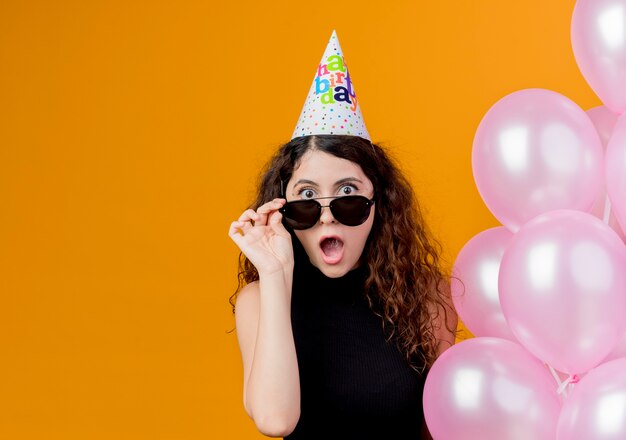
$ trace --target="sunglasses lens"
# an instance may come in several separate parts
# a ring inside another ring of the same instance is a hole
[[[373,202],[362,196],[345,196],[334,199],[329,205],[331,211],[336,220],[345,225],[350,226],[357,226],[362,224],[368,219]],[[285,224],[296,230],[308,229],[314,226],[320,218],[322,207],[318,201],[314,200],[299,200],[287,203],[279,210],[283,215]]]
[[[283,215],[286,224],[296,230],[306,229],[314,226],[320,216],[321,206],[316,200],[302,200],[301,201],[287,202],[280,211]]]
[[[332,214],[341,223],[348,226],[358,226],[365,222],[369,216],[372,202],[364,196],[345,196],[333,200],[330,204]]]

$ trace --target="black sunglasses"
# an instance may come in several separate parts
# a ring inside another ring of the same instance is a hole
[[[322,207],[329,207],[334,218],[341,223],[348,226],[357,226],[362,224],[368,219],[374,200],[358,195],[347,195],[349,196],[331,197],[324,197],[313,199],[299,200],[288,202],[279,210],[283,215],[285,224],[296,230],[308,229],[312,227],[317,223],[321,216]],[[322,199],[334,199],[327,205],[321,205],[317,200]]]

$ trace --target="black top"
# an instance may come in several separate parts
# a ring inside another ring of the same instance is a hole
[[[371,310],[365,297],[364,284],[367,274],[365,265],[355,269],[340,278],[328,278],[308,262],[295,264],[291,312],[294,338],[298,362],[301,392],[301,415],[295,431],[284,439],[290,440],[313,439],[414,439],[431,438],[422,434],[424,427],[422,404],[424,377],[411,368],[393,341],[387,342],[382,326],[382,319]]]

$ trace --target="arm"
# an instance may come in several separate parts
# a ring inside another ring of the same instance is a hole
[[[293,253],[290,236],[281,223],[281,215],[277,210],[285,201],[275,200],[260,207],[257,211],[247,210],[239,219],[231,225],[230,236],[254,265],[259,273],[259,280],[244,287],[238,295],[236,305],[236,325],[244,372],[244,407],[262,434],[281,438],[294,430],[300,415],[300,389],[298,368],[291,324],[291,295],[293,272]]]
[[[292,432],[296,425],[300,414],[300,390],[297,360],[291,327],[290,310],[291,288],[291,274],[276,274],[273,276],[261,277],[259,282],[251,283],[240,292],[236,305],[236,324],[244,371],[244,407],[262,433],[269,436],[282,437]]]

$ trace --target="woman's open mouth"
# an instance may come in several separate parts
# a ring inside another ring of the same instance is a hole
[[[334,236],[324,237],[320,242],[321,255],[323,260],[326,264],[336,264],[341,261],[343,256],[344,244],[342,240],[338,237]]]

